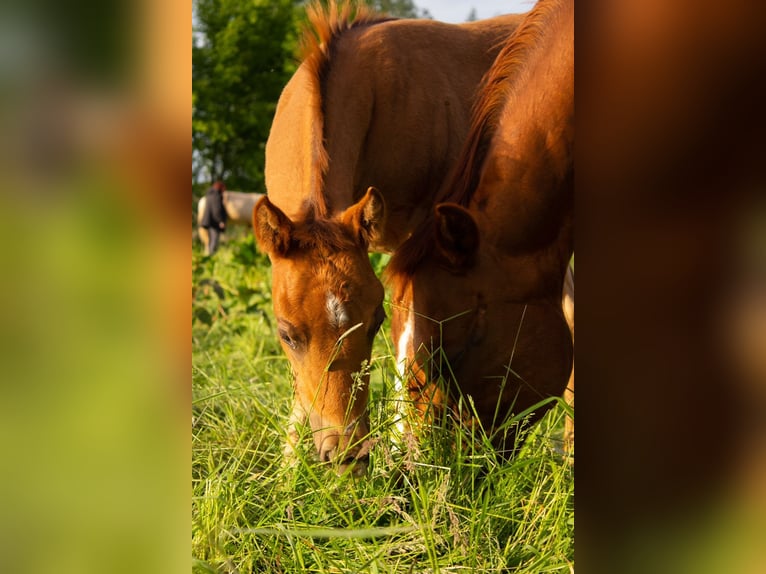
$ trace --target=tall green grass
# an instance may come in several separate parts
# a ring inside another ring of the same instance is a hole
[[[204,258],[196,246],[193,253],[193,287],[192,546],[193,572],[517,572],[521,573],[566,572],[573,570],[573,467],[558,449],[565,409],[557,404],[539,424],[533,426],[518,456],[511,462],[499,461],[481,431],[460,430],[449,420],[424,432],[417,442],[397,434],[400,400],[393,391],[397,376],[387,323],[376,340],[371,363],[370,424],[375,443],[371,451],[369,471],[365,477],[337,476],[333,469],[314,462],[312,440],[304,440],[296,465],[284,465],[281,454],[292,393],[289,364],[277,342],[270,300],[270,272],[267,258],[256,251],[251,237],[244,231],[226,242],[213,258]]]

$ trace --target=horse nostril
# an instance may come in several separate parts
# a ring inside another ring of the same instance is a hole
[[[318,453],[317,451],[319,461],[324,463],[331,462],[335,459],[338,453],[339,441],[340,437],[336,434],[330,434],[321,438],[317,446]]]
[[[369,460],[369,449],[370,445],[369,441],[364,441],[360,444],[348,445],[348,437],[339,435],[327,437],[322,441],[322,445],[318,452],[319,462],[335,464],[342,470],[353,465],[357,465],[360,469],[366,467]]]
[[[333,461],[336,456],[337,448],[324,449],[320,454],[320,461],[328,463]]]
[[[351,455],[353,456],[348,456],[337,466],[336,471],[339,476],[350,472],[352,476],[359,477],[365,475],[368,469],[369,459],[369,455],[363,455],[358,457]]]

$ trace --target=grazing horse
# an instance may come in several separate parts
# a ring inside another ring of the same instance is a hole
[[[478,419],[489,435],[499,427],[509,412],[521,413],[547,397],[559,396],[564,391],[573,366],[573,340],[562,309],[565,273],[573,251],[573,150],[574,128],[573,0],[540,0],[505,45],[488,74],[474,109],[471,129],[461,155],[428,221],[397,250],[387,268],[387,278],[393,289],[392,333],[411,400],[426,420],[452,406],[460,394],[472,397]],[[515,431],[494,435],[493,442],[501,454],[512,454]],[[531,418],[537,421],[548,407],[537,408]]]
[[[523,16],[511,15],[460,25],[423,20],[394,20],[377,16],[363,8],[340,7],[332,3],[325,9],[318,3],[309,8],[309,20],[314,32],[305,34],[307,54],[280,97],[267,144],[265,172],[268,195],[254,208],[253,225],[259,248],[271,257],[273,303],[281,343],[293,368],[295,397],[285,453],[292,456],[298,436],[295,426],[308,420],[319,460],[338,463],[341,472],[351,465],[357,473],[364,472],[369,447],[367,414],[368,378],[363,369],[370,357],[373,339],[384,318],[384,290],[369,261],[368,251],[390,251],[396,248],[427,215],[444,177],[466,137],[476,88],[506,39],[515,29]]]
[[[228,223],[243,225],[251,225],[254,206],[263,195],[259,193],[247,193],[232,191],[224,191],[223,198],[223,204],[228,216]],[[206,199],[204,195],[198,202],[197,209],[197,215],[198,235],[207,253],[209,242],[209,235],[206,228],[201,226],[206,203]]]

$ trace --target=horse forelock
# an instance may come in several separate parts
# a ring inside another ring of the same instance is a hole
[[[315,212],[311,209],[305,219],[295,224],[291,240],[294,248],[300,251],[310,253],[323,259],[331,257],[337,257],[344,252],[360,248],[351,232],[339,222],[315,216]]]
[[[333,60],[332,56],[337,39],[349,30],[391,20],[392,18],[376,13],[361,2],[351,1],[337,2],[333,0],[325,4],[315,0],[307,8],[308,19],[303,28],[300,43],[302,61],[314,83],[314,100],[312,104],[315,125],[318,129],[313,142],[312,163],[315,167],[315,179],[312,186],[312,195],[314,203],[320,215],[327,216],[329,212],[323,191],[324,178],[329,168],[329,158],[324,143],[324,98],[328,73]]]

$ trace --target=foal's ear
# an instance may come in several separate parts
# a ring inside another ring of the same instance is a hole
[[[479,229],[471,213],[466,209],[454,203],[441,203],[435,207],[435,224],[436,242],[441,255],[445,258],[449,266],[455,270],[464,270],[474,265],[479,245]]]
[[[285,256],[289,249],[294,226],[288,217],[264,195],[256,204],[253,209],[252,221],[255,238],[260,249],[271,257],[276,256]]]
[[[380,191],[373,187],[369,187],[364,197],[358,202],[346,210],[341,217],[343,222],[353,227],[356,235],[363,246],[367,247],[371,244],[379,242],[383,237],[385,225],[386,211],[384,199]]]

